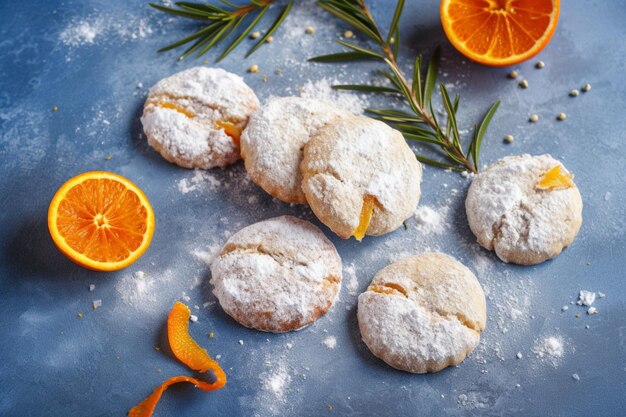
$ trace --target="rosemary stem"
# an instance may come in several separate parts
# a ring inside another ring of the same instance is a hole
[[[409,100],[411,100],[412,107],[416,108],[428,126],[432,128],[442,140],[445,147],[459,159],[470,172],[477,173],[478,171],[464,154],[458,150],[456,146],[451,146],[451,140],[442,133],[435,122],[432,115],[424,108],[420,105],[412,88],[406,79],[403,72],[398,64],[389,44],[382,40],[380,45],[389,62],[397,71],[400,76],[399,81],[405,86],[406,90],[410,92]],[[381,40],[384,39],[381,30],[373,17],[368,7],[365,5],[364,0],[358,0],[361,8],[363,12],[371,22],[376,34]]]

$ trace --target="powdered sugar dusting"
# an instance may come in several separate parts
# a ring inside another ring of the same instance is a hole
[[[145,18],[141,18],[134,16],[125,16],[123,20],[117,19],[112,16],[98,14],[98,16],[92,16],[77,20],[73,20],[60,32],[59,37],[60,41],[66,45],[72,47],[95,44],[101,40],[107,39],[113,37],[124,40],[142,39],[153,33],[153,28]]]
[[[423,234],[442,234],[445,230],[447,224],[445,220],[448,213],[449,207],[445,206],[435,209],[428,206],[419,205],[414,212],[414,218],[415,218],[418,231]]]
[[[560,362],[560,360],[564,355],[565,351],[563,338],[559,336],[551,336],[543,339],[536,340],[532,350],[536,357],[545,360],[553,366],[557,366]]]
[[[344,272],[347,279],[346,285],[346,289],[348,290],[349,295],[353,296],[357,296],[358,286],[358,281],[355,268],[354,263],[352,263],[344,267]]]
[[[333,349],[336,347],[337,343],[336,337],[334,336],[328,336],[322,342],[325,347],[329,349]]]
[[[336,79],[323,78],[316,81],[308,80],[299,90],[301,97],[314,99],[332,102],[339,107],[355,114],[361,114],[365,108],[369,106],[368,96],[364,94],[358,94],[346,91],[336,90],[332,89],[332,85],[342,84]]]
[[[277,400],[281,401],[285,401],[284,395],[291,382],[291,378],[284,363],[279,363],[273,371],[263,374],[260,379],[261,380],[263,389],[272,393]]]
[[[184,178],[178,181],[177,184],[178,189],[183,195],[197,190],[201,190],[212,191],[216,189],[221,185],[221,181],[216,178],[212,173],[206,171],[195,169],[192,178]]]

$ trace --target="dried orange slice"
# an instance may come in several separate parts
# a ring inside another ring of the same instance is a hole
[[[51,202],[48,213],[48,227],[53,240],[62,253],[81,266],[98,271],[114,271],[128,266],[138,259],[149,246],[155,227],[154,213],[144,193],[134,184],[124,177],[109,172],[95,171],[81,174],[67,181],[56,193]]]
[[[560,9],[560,0],[442,0],[440,8],[441,21],[447,37],[456,49],[471,60],[490,66],[508,66],[524,61],[536,55],[547,45],[556,28]]]

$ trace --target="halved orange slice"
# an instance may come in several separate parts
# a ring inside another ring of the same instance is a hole
[[[441,21],[447,37],[455,48],[469,59],[490,66],[506,66],[513,65],[531,58],[541,51],[548,43],[556,29],[560,8],[560,0],[442,0],[440,8]]]
[[[149,246],[154,231],[155,223],[154,213],[144,193],[128,179],[113,173],[101,171],[94,171],[81,174],[67,181],[56,193],[51,202],[48,213],[48,227],[53,240],[62,253],[81,266],[98,271],[113,271],[127,267],[139,258]]]

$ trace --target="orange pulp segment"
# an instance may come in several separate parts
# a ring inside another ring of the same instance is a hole
[[[219,120],[215,122],[217,127],[223,129],[226,135],[230,136],[237,145],[239,145],[240,141],[241,130],[236,125],[231,122],[225,121],[219,121]]]
[[[172,103],[168,102],[156,102],[158,103],[154,103],[159,107],[167,109],[170,109],[182,114],[187,117],[192,119],[195,115],[194,113],[182,107]]]
[[[79,175],[67,181],[57,192],[51,202],[48,213],[48,224],[51,237],[56,245],[66,256],[79,265],[93,270],[106,271],[118,270],[130,265],[142,255],[150,244],[155,225],[154,213],[144,193],[128,179],[113,173],[101,171],[94,171]]]
[[[363,199],[363,203],[359,219],[359,223],[353,234],[356,240],[361,241],[365,235],[371,220],[373,210],[377,202],[376,197],[369,195],[365,195]]]
[[[541,51],[549,42],[556,28],[560,9],[560,0],[441,0],[440,12],[442,25],[448,39],[457,50],[470,59],[489,66],[504,66],[513,65],[531,58]]]
[[[128,417],[150,417],[153,413],[164,391],[171,385],[182,382],[188,382],[194,384],[197,388],[208,392],[220,388],[214,385],[192,377],[184,376],[177,376],[169,379],[157,388],[139,404],[132,408],[128,413]]]
[[[562,170],[561,165],[557,165],[551,169],[544,174],[537,183],[537,188],[545,190],[556,189],[565,189],[570,188],[574,186],[573,180],[573,175]]]
[[[215,383],[217,389],[225,385],[226,381],[226,375],[217,362],[210,357],[207,351],[197,344],[188,332],[190,313],[189,308],[184,304],[180,302],[176,302],[169,314],[167,323],[168,331],[168,338],[171,349],[175,357],[190,368],[200,372],[213,371],[217,380]]]

